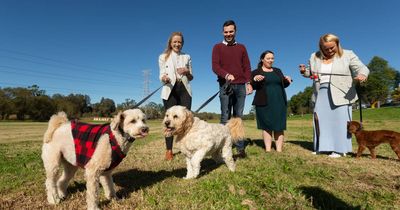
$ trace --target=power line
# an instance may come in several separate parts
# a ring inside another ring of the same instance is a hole
[[[108,87],[111,83],[115,85],[110,85],[112,86],[121,87],[121,82],[112,81],[108,80],[103,80],[91,78],[91,79],[77,77],[68,75],[53,73],[50,74],[46,72],[36,71],[35,73],[31,73],[35,71],[29,69],[14,67],[10,66],[0,65],[0,68],[11,69],[18,70],[19,72],[3,70],[0,69],[0,72],[4,72],[7,73],[20,75],[24,71],[23,75],[25,76],[29,76],[35,78],[48,78],[62,80],[64,81],[70,79],[71,82],[74,82],[79,81],[84,82],[87,84],[94,84],[94,85],[98,84],[105,85],[105,83]],[[122,78],[125,79],[129,79],[127,78]]]
[[[150,70],[143,70],[143,97],[147,97],[145,96],[149,95],[150,92],[149,87],[149,80]]]
[[[82,71],[82,69],[70,67],[67,67],[55,64],[51,64],[40,62],[30,60],[26,59],[13,57],[9,56],[6,56],[0,55],[0,57],[12,59],[36,64],[48,66],[55,67],[62,69],[69,70],[76,70],[80,72],[80,73],[84,72],[99,75],[97,74],[101,74],[108,77],[111,75],[109,74],[127,74],[125,73],[118,73],[115,71],[103,72],[105,71],[98,73],[100,72],[88,70]]]
[[[94,71],[90,71],[93,72],[99,73],[99,71],[106,73],[114,72],[115,73],[125,73],[123,72],[119,72],[114,70],[103,68],[101,68],[89,66],[78,64],[73,63],[68,61],[60,60],[51,58],[40,56],[18,51],[1,48],[0,47],[0,51],[6,52],[14,54],[22,55],[40,59],[45,60],[52,61],[50,62],[60,63],[68,65],[73,66],[80,68],[96,70]],[[35,62],[29,60],[12,57],[9,57],[7,58],[18,59],[30,62]],[[46,65],[50,65],[52,64],[38,63],[41,64]]]

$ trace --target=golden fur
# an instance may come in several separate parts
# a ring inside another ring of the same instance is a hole
[[[187,174],[184,179],[196,178],[200,172],[200,164],[206,155],[211,155],[214,160],[218,162],[224,161],[231,171],[235,171],[235,163],[232,156],[232,143],[244,138],[244,127],[241,118],[233,118],[228,121],[227,125],[208,123],[196,117],[194,117],[192,112],[183,106],[173,106],[167,110],[163,122],[164,136],[176,136],[177,145],[182,153],[186,156],[187,168]]]

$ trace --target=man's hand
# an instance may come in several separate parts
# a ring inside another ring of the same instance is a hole
[[[235,78],[232,74],[228,74],[228,77],[227,75],[226,80],[230,81],[234,81],[235,79]]]
[[[248,95],[252,94],[253,90],[252,86],[250,85],[252,84],[246,83],[246,94]]]

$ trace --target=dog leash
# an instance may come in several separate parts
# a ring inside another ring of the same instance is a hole
[[[155,90],[147,96],[141,100],[141,101],[136,104],[135,104],[133,108],[137,108],[149,98],[154,94],[161,88],[164,86],[162,84],[160,87]]]
[[[219,94],[221,90],[218,90],[217,92],[206,101],[193,113],[197,113],[208,104]],[[227,89],[227,88],[230,84],[230,82],[228,81],[222,86],[226,86],[222,89]]]

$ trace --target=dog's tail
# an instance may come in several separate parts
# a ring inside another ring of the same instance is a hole
[[[242,118],[232,118],[227,122],[226,126],[229,128],[232,140],[234,143],[240,140],[243,140],[245,136],[245,131],[243,123],[241,119]]]
[[[67,116],[65,112],[58,112],[58,113],[53,115],[50,119],[48,125],[48,127],[44,135],[44,143],[46,143],[51,142],[54,131],[64,123],[68,121],[68,120]]]

